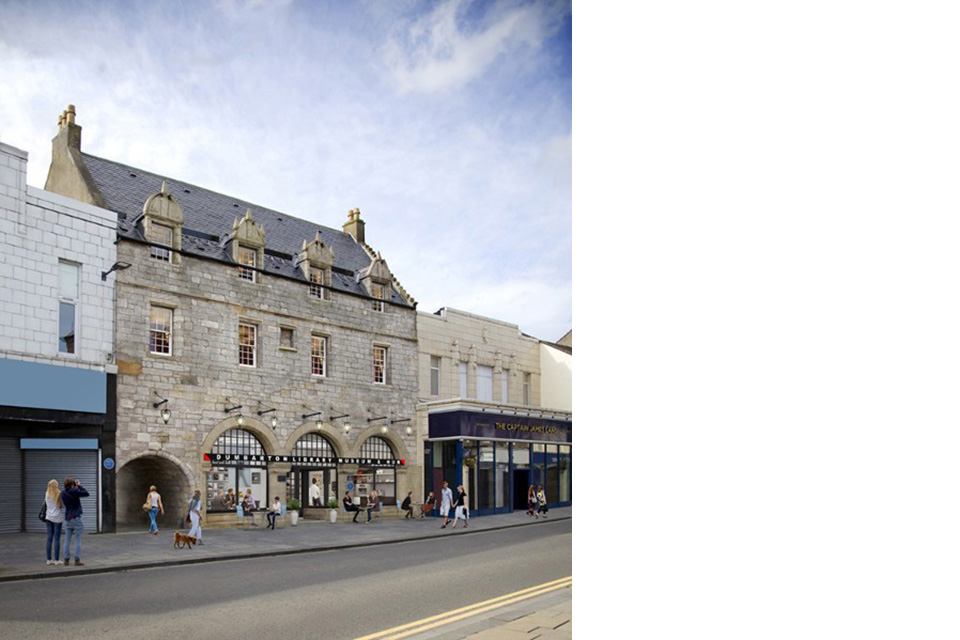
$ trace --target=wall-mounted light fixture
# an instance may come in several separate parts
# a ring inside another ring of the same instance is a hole
[[[172,413],[168,407],[164,407],[160,412],[161,419],[162,419],[164,424],[168,423],[171,417]],[[155,394],[161,400],[158,402],[154,402],[153,405],[155,409],[160,407],[165,404],[168,403],[168,399],[161,397],[155,390]]]
[[[320,411],[318,411],[308,414],[302,414],[302,419],[305,420],[308,418],[321,415],[324,412]],[[315,425],[318,430],[322,429],[322,420],[318,417],[315,422]]]
[[[406,422],[410,422],[410,418],[406,418],[402,419],[392,419],[388,422],[391,424],[401,423]],[[412,435],[412,429],[410,425],[406,425],[406,435]]]
[[[328,417],[328,421],[331,423],[339,419],[349,417],[349,414],[341,414],[339,415]],[[345,434],[349,434],[351,427],[350,422],[346,421],[343,428]],[[330,408],[333,409],[333,407]]]
[[[109,270],[101,272],[101,280],[105,281],[108,275],[113,272],[126,269],[132,266],[131,264],[126,262],[118,261],[111,266]]]
[[[274,413],[270,420],[271,427],[275,430],[278,425],[278,419],[275,414],[276,410],[275,408],[267,408],[269,409],[260,410],[256,411],[258,416],[262,416],[268,413]],[[259,400],[258,402],[258,406],[265,406]]]
[[[243,426],[244,418],[241,411],[240,413],[239,410],[242,409],[242,405],[238,405],[236,406],[224,409],[225,414],[229,414],[234,411],[238,411],[238,414],[236,417],[237,423],[239,426]]]

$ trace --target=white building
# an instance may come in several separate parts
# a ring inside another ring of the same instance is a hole
[[[113,530],[113,518],[100,516],[112,512],[115,445],[114,285],[116,214],[26,184],[27,152],[0,142],[0,381],[0,515],[0,532],[46,530],[36,516],[48,481],[74,476],[91,492],[82,502],[87,530]]]

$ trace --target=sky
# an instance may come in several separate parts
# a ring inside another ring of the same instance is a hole
[[[572,329],[572,29],[570,0],[309,2],[305,0],[223,0],[212,2],[0,2],[0,141],[29,152],[28,185],[43,188],[59,113],[75,104],[85,152],[187,182],[339,230],[351,209],[360,208],[368,242],[381,256],[424,313],[450,307],[516,324],[522,332],[552,342]]]

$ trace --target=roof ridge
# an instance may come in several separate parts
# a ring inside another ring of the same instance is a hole
[[[266,212],[280,215],[309,224],[327,229],[346,236],[351,235],[343,231],[287,213],[248,201],[230,194],[223,193],[182,180],[120,162],[81,151],[82,156],[91,157],[97,160],[135,171],[148,174],[158,179],[173,181],[183,185],[225,198],[234,200],[238,203],[259,209]]]

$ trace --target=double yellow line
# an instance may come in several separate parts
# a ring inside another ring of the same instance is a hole
[[[482,613],[554,591],[572,586],[572,576],[563,578],[465,607],[358,638],[355,640],[397,640]]]

